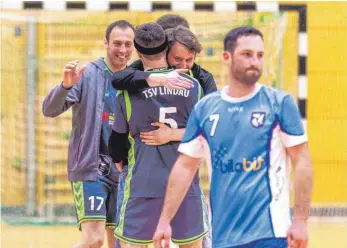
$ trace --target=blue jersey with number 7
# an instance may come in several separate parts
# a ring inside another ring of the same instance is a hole
[[[180,152],[189,156],[198,158],[203,156],[203,139],[207,141],[211,152],[212,172],[210,195],[212,218],[212,240],[214,248],[234,247],[247,244],[262,239],[285,238],[290,225],[289,188],[289,179],[290,163],[287,148],[295,146],[307,141],[307,139],[299,111],[292,96],[284,91],[256,84],[254,91],[249,95],[239,98],[229,97],[225,90],[208,95],[196,105],[190,116],[182,143],[179,148]]]
[[[202,90],[197,80],[185,74],[180,74],[193,82],[195,88],[182,90],[171,90],[164,87],[156,87],[144,89],[137,93],[131,94],[125,91],[117,97],[115,118],[113,130],[119,133],[125,133],[129,132],[129,138],[131,145],[128,158],[129,164],[126,182],[131,197],[164,197],[167,183],[171,169],[177,158],[179,142],[170,142],[166,144],[158,146],[149,146],[142,142],[140,136],[140,132],[146,132],[155,130],[158,128],[151,125],[151,123],[158,122],[164,123],[172,128],[185,128],[188,120],[189,115],[195,105],[201,97]],[[200,196],[199,179],[197,174],[194,182],[187,195],[193,195]],[[151,72],[167,73],[173,71],[165,69]]]

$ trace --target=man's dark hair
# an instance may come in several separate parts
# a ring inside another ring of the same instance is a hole
[[[253,35],[256,36],[260,36],[262,39],[263,41],[263,34],[257,29],[253,27],[247,26],[241,26],[243,27],[238,27],[233,29],[228,32],[224,39],[224,51],[226,51],[233,52],[236,46],[237,39],[242,36],[249,36]]]
[[[160,17],[159,18],[156,22],[157,23],[164,29],[162,30],[166,30],[170,28],[175,28],[179,26],[181,26],[185,27],[189,29],[189,25],[188,21],[184,18],[178,15],[172,14],[167,14]]]
[[[167,38],[169,51],[176,41],[182,44],[188,48],[191,52],[197,53],[197,54],[201,52],[202,48],[202,47],[197,38],[191,30],[182,26],[179,26],[179,27],[167,29],[165,32]]]
[[[116,27],[123,29],[129,28],[133,30],[135,33],[135,29],[134,26],[127,21],[125,20],[120,20],[112,23],[107,27],[105,37],[107,41],[109,41],[110,35],[113,29]]]
[[[134,44],[137,51],[141,53],[143,57],[151,61],[157,60],[165,56],[167,49],[167,43],[165,33],[161,26],[154,22],[150,22],[141,25],[136,28],[135,35]]]
[[[165,43],[166,39],[164,31],[160,25],[154,22],[151,22],[143,24],[136,28],[135,35],[135,42],[139,45],[144,48],[154,48],[159,46]]]

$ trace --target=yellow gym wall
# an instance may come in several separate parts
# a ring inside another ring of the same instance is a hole
[[[307,110],[309,143],[314,169],[314,176],[313,205],[347,205],[347,2],[308,2],[308,35],[309,39],[308,50],[308,91]]]
[[[312,206],[347,206],[347,2],[307,2],[289,1],[280,4],[306,4],[307,8],[308,57],[307,64],[308,87],[307,108],[307,129],[314,173],[314,182]],[[297,76],[298,71],[297,54],[298,45],[297,38],[297,13],[288,15],[288,21],[284,44],[284,63],[285,89],[294,95],[298,93]]]
[[[297,97],[298,87],[298,55],[297,57],[298,51],[298,44],[297,40],[298,34],[298,17],[299,19],[298,13],[294,12],[287,12],[287,22],[286,31],[284,35],[283,48],[283,66],[284,86],[283,84],[284,89],[293,95]]]
[[[1,185],[1,206],[18,205],[24,205],[26,200],[25,188],[27,187],[26,180],[26,141],[27,137],[26,133],[27,113],[24,99],[26,99],[26,85],[27,79],[26,75],[27,49],[27,31],[25,28],[21,29],[17,28],[17,35],[13,38],[13,30],[25,23],[18,21],[13,21],[1,20],[0,58],[1,68],[1,134],[2,143],[1,148],[1,173],[0,177]]]

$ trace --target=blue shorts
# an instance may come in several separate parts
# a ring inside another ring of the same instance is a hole
[[[72,182],[72,188],[75,204],[77,215],[78,228],[81,230],[81,223],[86,221],[97,220],[104,220],[106,223],[106,227],[115,228],[116,224],[117,210],[117,203],[118,183],[111,180],[104,176],[99,175],[98,181],[80,181]]]
[[[261,239],[244,245],[231,247],[234,248],[287,248],[287,239],[285,238],[270,238],[266,239]]]
[[[118,213],[117,221],[117,226],[115,230],[115,237],[123,242],[135,245],[147,245],[153,242],[152,238],[158,223],[161,212],[163,206],[164,198],[129,198],[125,204],[123,202],[121,209]],[[171,223],[172,231],[172,241],[178,245],[189,244],[201,239],[207,234],[207,228],[203,208],[202,200],[200,196],[198,197],[186,197],[182,203],[177,213]]]

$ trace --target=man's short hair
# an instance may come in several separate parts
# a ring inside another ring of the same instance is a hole
[[[189,25],[188,21],[184,18],[178,15],[172,14],[167,14],[160,17],[159,18],[156,22],[157,23],[165,30],[169,29],[170,28],[177,28],[178,26],[182,26],[188,28],[189,30]]]
[[[180,26],[178,27],[165,30],[165,33],[167,38],[169,51],[176,41],[182,44],[187,47],[190,51],[197,54],[201,52],[202,48],[202,47],[197,38],[191,30],[187,28]]]
[[[136,29],[135,34],[134,45],[138,52],[140,52],[146,58],[150,60],[155,60],[162,56],[165,56],[167,48],[167,42],[164,30],[162,28],[160,25],[154,22],[150,22],[141,25]]]
[[[129,28],[133,30],[135,33],[135,29],[134,26],[127,21],[125,20],[120,20],[112,23],[107,27],[105,37],[107,41],[109,41],[110,35],[113,29],[116,27],[123,29]]]
[[[135,35],[135,42],[140,46],[144,48],[153,48],[158,47],[166,42],[166,39],[164,31],[160,25],[154,22],[150,22],[141,25],[136,28]]]
[[[257,29],[253,27],[249,26],[241,26],[243,27],[238,27],[233,29],[228,32],[224,39],[224,51],[227,51],[232,52],[235,50],[237,39],[242,36],[249,36],[253,35],[256,36],[260,36],[263,40],[263,34]]]

